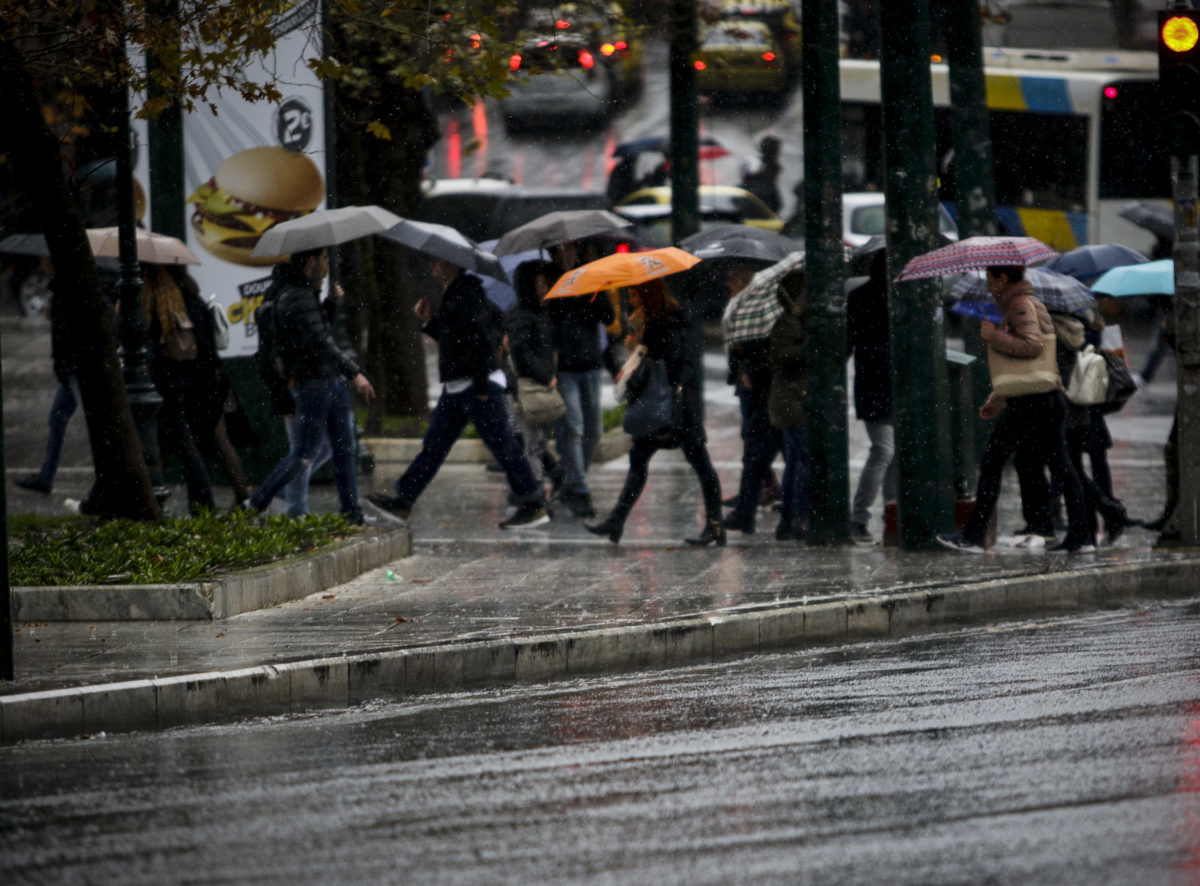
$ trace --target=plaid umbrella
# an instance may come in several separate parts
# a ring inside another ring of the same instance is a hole
[[[736,296],[737,302],[724,322],[725,342],[727,346],[744,342],[764,339],[770,336],[776,322],[784,310],[777,296],[778,284],[785,276],[803,266],[805,255],[803,251],[796,251],[781,261],[755,274],[750,283]]]
[[[1139,252],[1123,244],[1111,243],[1112,244],[1085,245],[1069,251],[1048,262],[1044,268],[1085,281],[1093,279],[1115,267],[1131,265],[1147,262],[1146,257]]]
[[[1033,292],[1052,312],[1072,314],[1097,307],[1096,302],[1090,290],[1073,277],[1041,268],[1030,268],[1024,277],[1033,287]],[[981,275],[971,274],[954,284],[950,291],[951,298],[972,301],[992,301],[991,297],[986,288],[986,281]]]
[[[896,282],[942,276],[981,269],[991,266],[1027,266],[1051,259],[1058,255],[1057,251],[1033,237],[981,237],[968,238],[921,255],[909,261],[896,278]]]

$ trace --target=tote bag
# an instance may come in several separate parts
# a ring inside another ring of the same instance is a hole
[[[627,406],[622,425],[624,430],[635,438],[648,436],[658,431],[673,427],[675,418],[675,396],[668,379],[665,363],[661,360],[649,360],[642,364],[647,373],[647,380],[645,386]]]
[[[1053,391],[1059,387],[1056,352],[1056,336],[1046,334],[1041,352],[1034,358],[1017,358],[999,352],[992,348],[988,348],[988,364],[993,390],[998,394],[1005,397],[1026,395]]]
[[[539,425],[551,423],[562,417],[566,411],[565,403],[557,388],[536,381],[528,377],[517,377],[517,402],[526,421],[531,425]]]
[[[1095,351],[1094,346],[1088,345],[1077,354],[1076,363],[1071,373],[1066,392],[1067,399],[1078,405],[1095,405],[1105,402],[1109,383],[1109,373],[1108,364],[1103,355]]]

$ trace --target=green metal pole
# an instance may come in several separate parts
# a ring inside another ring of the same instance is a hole
[[[841,242],[841,121],[838,52],[838,0],[802,0],[804,149],[807,301],[807,397],[811,512],[809,537],[812,544],[836,544],[849,542],[850,498],[848,452],[846,352],[846,301],[844,285],[844,257]]]
[[[980,10],[977,0],[951,0],[945,6],[954,160],[956,215],[960,238],[995,235],[999,233],[995,209],[994,177],[989,114],[983,65]],[[978,417],[977,409],[990,393],[990,383],[978,324],[969,320],[964,327],[964,351],[981,358],[964,370],[968,375],[973,404],[965,403],[961,420],[961,451],[956,453],[963,487],[958,492],[965,495],[974,486],[976,474],[976,453],[988,434],[989,425]]]
[[[953,492],[949,403],[940,279],[895,283],[890,292],[890,320],[900,544],[906,550],[930,547],[937,533],[952,528]],[[937,185],[929,52],[929,0],[891,0],[881,5],[881,89],[883,102],[889,275],[893,278],[910,259],[935,247],[938,228]]]
[[[14,655],[15,637],[13,631],[12,611],[13,605],[10,577],[8,551],[7,496],[5,483],[0,482],[0,586],[3,590],[0,594],[0,671],[0,681],[15,681],[15,659]],[[0,478],[5,477],[5,463],[3,409],[0,409]]]
[[[669,72],[672,200],[671,209],[672,240],[676,243],[699,230],[699,211],[698,190],[699,181],[698,108],[695,75],[692,63],[697,46],[696,22],[697,18],[696,0],[671,0],[669,30]]]

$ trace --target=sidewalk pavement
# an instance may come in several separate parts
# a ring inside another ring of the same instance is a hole
[[[0,741],[141,729],[155,729],[329,709],[418,693],[566,679],[604,672],[701,663],[763,651],[872,640],[1007,618],[1038,618],[1197,593],[1200,551],[1154,548],[1155,535],[1137,528],[1095,554],[1053,555],[1037,550],[1000,549],[981,556],[938,551],[912,552],[879,545],[824,549],[774,541],[775,514],[760,508],[757,534],[731,532],[728,547],[695,549],[681,543],[701,526],[698,483],[678,451],[655,456],[647,488],[618,547],[591,535],[563,509],[548,526],[508,532],[497,527],[507,510],[503,477],[477,464],[446,465],[418,504],[411,518],[412,553],[330,587],[319,566],[288,579],[299,599],[215,620],[17,620],[15,640],[16,682],[0,685]],[[1163,377],[1109,421],[1115,444],[1109,455],[1117,491],[1133,516],[1151,518],[1161,509],[1163,483],[1161,446],[1169,428],[1174,381]],[[706,361],[709,447],[729,496],[740,471],[737,409],[715,356]],[[8,486],[10,512],[61,507],[61,500],[86,490],[91,474],[78,467],[65,472],[51,500]],[[624,457],[593,466],[589,479],[600,516],[615,499],[627,469]],[[998,511],[1002,535],[1020,526],[1019,497],[1010,471]],[[851,484],[866,457],[866,436],[850,416]],[[332,487],[313,487],[313,509],[334,507]],[[391,543],[406,532],[383,520],[374,530]],[[382,489],[395,477],[390,475],[361,479]],[[877,502],[871,528],[878,538],[882,530]],[[8,476],[19,476],[30,467],[17,461]]]

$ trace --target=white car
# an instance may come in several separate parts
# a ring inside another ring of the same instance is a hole
[[[884,234],[886,230],[886,215],[883,192],[866,191],[843,193],[843,240],[845,245],[852,248],[866,243],[872,236]],[[957,226],[945,208],[939,204],[940,224],[940,232],[951,240],[958,240]]]

